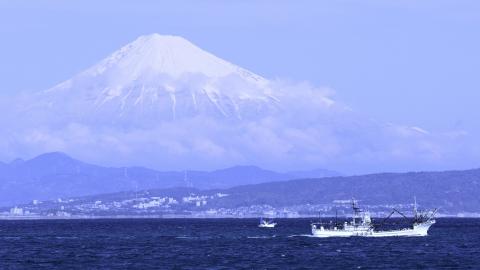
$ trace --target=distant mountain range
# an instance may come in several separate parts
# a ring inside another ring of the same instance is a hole
[[[388,205],[412,203],[415,195],[423,207],[438,208],[447,213],[473,212],[480,213],[480,169],[459,171],[392,173],[386,173],[344,177],[334,177],[318,179],[302,179],[283,182],[265,183],[232,188],[225,191],[229,196],[220,198],[217,202],[212,202],[209,206],[234,207],[261,204],[267,204],[277,207],[310,204],[331,204],[337,200],[347,200],[354,198],[367,205]]]
[[[44,200],[125,191],[130,191],[150,189],[160,189],[176,187],[189,187],[201,189],[210,189],[229,188],[235,186],[261,183],[271,181],[280,181],[298,178],[308,175],[316,177],[323,177],[339,175],[339,173],[326,170],[303,171],[288,173],[280,173],[263,169],[253,166],[237,166],[225,169],[208,172],[204,171],[158,171],[141,167],[126,167],[118,168],[97,166],[74,159],[63,153],[56,152],[44,154],[27,161],[18,159],[8,164],[0,163],[0,205],[9,205],[29,202],[33,200]]]
[[[392,173],[386,173],[356,176],[290,180],[247,185],[223,189],[202,190],[188,187],[121,192],[39,202],[21,206],[25,211],[38,216],[52,215],[103,216],[182,216],[205,217],[247,217],[267,215],[276,216],[316,216],[320,213],[330,216],[336,212],[337,207],[342,214],[349,213],[349,201],[353,198],[359,201],[360,205],[378,216],[386,216],[392,208],[411,211],[414,197],[416,197],[421,209],[431,209],[438,208],[442,215],[480,216],[480,169],[461,171]],[[226,178],[231,174],[224,174],[222,173],[212,173]],[[270,173],[271,178],[279,175]]]

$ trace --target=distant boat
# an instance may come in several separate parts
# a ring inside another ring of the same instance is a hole
[[[344,224],[337,224],[336,220],[334,224],[312,223],[311,226],[313,236],[320,237],[349,237],[353,236],[374,237],[405,236],[427,236],[429,228],[436,222],[434,218],[436,211],[422,212],[417,211],[416,199],[414,205],[414,217],[412,226],[407,228],[392,230],[383,230],[377,231],[371,219],[369,212],[363,212],[357,205],[356,201],[352,199],[352,204],[353,214],[351,222],[344,222]],[[407,218],[404,214],[394,208],[389,216],[382,221],[381,225],[396,212]]]
[[[258,227],[263,228],[273,228],[278,224],[272,221],[274,220],[269,220],[261,218]]]

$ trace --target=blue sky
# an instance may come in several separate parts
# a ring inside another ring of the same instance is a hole
[[[1,94],[11,95],[21,92],[29,93],[49,88],[83,70],[140,35],[154,33],[180,35],[213,54],[268,78],[278,78],[296,82],[307,81],[316,86],[326,86],[335,90],[337,98],[358,112],[385,122],[416,126],[435,131],[447,131],[451,129],[464,129],[474,133],[480,132],[478,123],[480,92],[480,53],[480,2],[474,1],[250,1],[47,1],[0,1],[0,62]]]
[[[79,72],[140,35],[154,32],[180,35],[214,54],[269,78],[285,78],[296,81],[308,81],[317,86],[328,86],[336,90],[338,98],[356,110],[381,120],[443,130],[460,126],[467,129],[476,129],[480,94],[480,55],[478,51],[480,47],[480,2],[473,1],[216,1],[94,1],[0,1],[0,60],[1,93],[12,93],[45,89]]]

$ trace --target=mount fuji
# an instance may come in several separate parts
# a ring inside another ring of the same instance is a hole
[[[427,169],[438,169],[437,165],[454,164],[450,158],[463,149],[449,147],[448,141],[459,140],[463,133],[436,134],[417,127],[383,123],[361,115],[335,99],[331,89],[314,87],[307,83],[294,83],[277,80],[269,80],[208,53],[181,37],[153,34],[140,37],[79,74],[49,89],[30,95],[16,97],[13,101],[0,99],[5,112],[1,120],[0,160],[10,160],[18,156],[29,158],[43,153],[58,151],[68,153],[91,163],[113,166],[145,166],[160,170],[209,170],[240,165],[253,165],[279,171],[327,168],[350,173],[384,170]]]
[[[200,49],[182,37],[154,34],[140,37],[112,54],[97,64],[69,80],[41,93],[40,98],[51,109],[67,112],[71,115],[89,118],[89,114],[94,113],[93,119],[99,120],[98,116],[108,114],[108,122],[113,120],[121,122],[129,121],[138,122],[140,118],[149,118],[153,121],[162,120],[172,120],[199,115],[210,115],[218,118],[237,119],[249,118],[276,111],[280,108],[280,102],[274,95],[268,80],[247,70],[243,69]]]

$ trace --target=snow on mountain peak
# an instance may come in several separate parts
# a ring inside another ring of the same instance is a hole
[[[201,49],[182,37],[153,34],[139,37],[134,41],[121,48],[97,64],[69,80],[60,84],[45,92],[54,99],[61,99],[61,101],[49,101],[50,105],[70,99],[83,100],[93,104],[93,109],[113,111],[119,115],[152,113],[173,118],[182,115],[194,115],[199,113],[218,114],[223,116],[241,118],[247,115],[254,115],[259,112],[269,111],[278,107],[278,100],[273,94],[269,86],[269,81],[262,77],[219,58]],[[81,107],[88,108],[84,103]]]
[[[279,80],[270,81],[204,51],[181,37],[154,34],[139,37],[90,68],[67,81],[37,95],[19,98],[13,102],[0,100],[5,111],[0,136],[5,139],[0,144],[0,152],[27,156],[44,152],[59,151],[71,153],[88,160],[104,162],[120,162],[173,169],[187,168],[193,166],[208,168],[238,164],[252,164],[286,169],[338,165],[376,168],[378,164],[411,162],[415,164],[442,159],[444,154],[465,152],[442,147],[450,142],[453,135],[441,136],[416,127],[389,125],[365,117],[329,98],[330,90],[313,87],[307,83],[291,84]]]
[[[260,81],[265,80],[261,77],[221,59],[199,48],[184,38],[176,36],[152,34],[138,37],[136,40],[120,49],[91,69],[97,75],[101,74],[114,66],[132,71],[132,76],[138,76],[143,72],[152,72],[160,74],[167,74],[173,78],[177,78],[186,73],[199,73],[209,77],[221,77],[226,76],[232,73],[241,73],[247,78]]]

